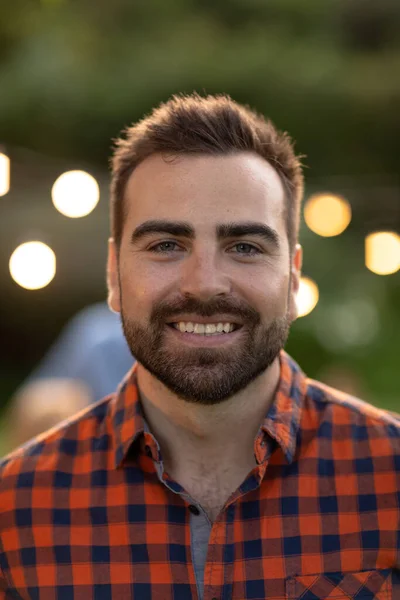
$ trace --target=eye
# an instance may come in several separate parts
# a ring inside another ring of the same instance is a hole
[[[178,246],[177,242],[171,241],[165,241],[157,244],[156,245],[149,248],[149,251],[157,253],[166,253],[174,251],[176,246]]]
[[[233,248],[237,248],[239,250],[235,253],[248,256],[257,255],[255,254],[260,254],[261,252],[257,247],[249,243],[241,242],[234,245]]]

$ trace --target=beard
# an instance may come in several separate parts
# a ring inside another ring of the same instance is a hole
[[[177,396],[187,401],[204,405],[214,405],[224,401],[245,388],[272,364],[286,343],[289,334],[290,324],[289,314],[272,320],[268,325],[262,325],[259,313],[245,303],[230,299],[216,299],[207,303],[201,303],[193,297],[174,302],[160,302],[153,308],[148,325],[144,326],[128,316],[121,306],[121,316],[124,334],[133,356],[156,378]],[[221,314],[228,314],[243,325],[236,345],[227,344],[227,347],[200,348],[188,347],[184,344],[179,348],[176,344],[169,346],[166,339],[167,320],[184,313],[190,313],[205,317]]]

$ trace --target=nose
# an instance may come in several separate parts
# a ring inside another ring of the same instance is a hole
[[[193,252],[184,262],[181,273],[180,288],[181,294],[187,296],[192,296],[204,301],[209,300],[215,296],[228,295],[231,290],[231,285],[228,276],[222,266],[221,261],[217,255],[210,251],[198,252]]]

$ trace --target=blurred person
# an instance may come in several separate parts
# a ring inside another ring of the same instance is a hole
[[[192,96],[174,96],[139,123],[129,128],[114,152],[111,194],[112,233],[108,259],[109,306],[121,314],[125,339],[137,361],[114,394],[4,458],[1,464],[1,560],[3,597],[126,599],[260,598],[399,597],[399,490],[400,418],[306,376],[284,349],[295,312],[303,256],[297,233],[303,188],[302,166],[288,135],[277,131],[271,122],[225,96]]]
[[[106,303],[96,303],[79,311],[66,325],[59,336],[40,363],[24,383],[18,388],[10,402],[10,407],[6,415],[6,442],[1,445],[10,450],[74,414],[93,402],[101,399],[115,390],[119,382],[134,362],[123,334],[119,315],[111,311]]]
[[[124,375],[130,368],[134,361],[122,331],[120,315],[112,312],[106,303],[96,303],[81,310],[69,321],[45,356],[29,377],[27,383],[54,378],[77,380],[85,385],[89,394],[88,403],[99,400],[114,391]]]
[[[14,448],[75,414],[87,406],[91,400],[90,391],[85,384],[78,380],[57,378],[47,378],[42,380],[32,381],[23,386],[14,396],[5,418],[7,425],[5,432],[6,436],[6,447]]]

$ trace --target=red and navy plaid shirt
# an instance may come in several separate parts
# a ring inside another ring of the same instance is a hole
[[[400,482],[400,422],[398,416],[378,409],[305,377],[295,362],[285,353],[281,352],[281,378],[275,401],[262,423],[254,445],[256,466],[228,501],[211,527],[204,566],[203,600],[254,599],[348,600],[400,599]],[[160,457],[157,441],[145,427],[133,368],[115,395],[109,397],[13,452],[0,464],[0,598],[47,600],[190,600],[199,598],[200,591],[193,562],[192,525],[198,511],[177,481],[156,475]]]

